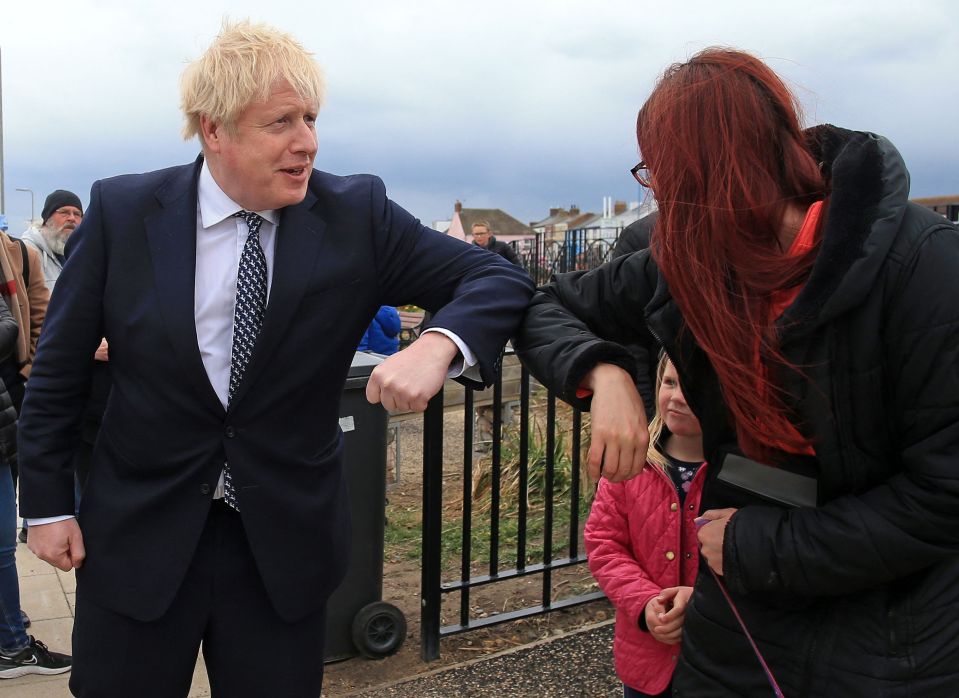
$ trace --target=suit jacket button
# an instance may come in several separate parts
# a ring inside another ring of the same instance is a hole
[[[225,436],[228,438],[234,438],[235,436],[235,429],[231,425],[227,425],[225,429]]]
[[[211,489],[209,485],[209,484],[204,483],[199,488],[201,495],[207,495],[210,493]]]

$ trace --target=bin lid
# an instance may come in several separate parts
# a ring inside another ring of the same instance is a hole
[[[386,356],[370,352],[355,352],[348,374],[347,378],[368,377],[374,368],[385,360]]]

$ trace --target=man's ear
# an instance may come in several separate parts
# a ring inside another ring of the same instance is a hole
[[[223,126],[204,115],[200,115],[200,133],[204,147],[204,151],[208,152],[219,153],[223,134]]]

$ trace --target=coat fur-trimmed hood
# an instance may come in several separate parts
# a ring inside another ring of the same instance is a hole
[[[902,158],[897,149],[886,138],[867,132],[857,132],[822,124],[807,131],[808,143],[827,180],[827,204],[822,246],[807,282],[796,301],[782,319],[785,324],[802,326],[806,332],[858,304],[871,288],[900,226],[908,202],[909,176]]]

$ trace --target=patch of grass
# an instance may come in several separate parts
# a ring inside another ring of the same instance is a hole
[[[521,495],[527,501],[525,565],[543,562],[547,469],[546,437],[542,423],[533,418],[530,427],[527,448],[527,485],[521,493],[519,431],[516,427],[504,428],[501,445],[499,525],[497,551],[499,570],[518,567],[518,545],[520,524],[519,507]],[[578,518],[575,534],[578,553],[583,553],[581,531],[589,511],[594,489],[581,472],[574,473],[570,442],[569,409],[558,409],[553,458],[554,462],[552,495],[553,517],[551,555],[553,559],[567,556],[570,551],[571,501],[573,478],[579,478],[579,496],[575,506]],[[492,555],[492,464],[488,458],[475,461],[472,484],[472,524],[470,534],[471,567],[480,574],[488,566]],[[388,554],[394,559],[415,560],[420,558],[422,507],[387,506],[386,542]],[[461,500],[453,500],[444,506],[441,540],[441,563],[447,575],[459,576],[463,547],[462,524],[463,510]]]
[[[497,552],[499,569],[518,568],[519,512],[516,507],[500,509]],[[492,556],[492,532],[489,516],[474,517],[470,533],[470,558],[473,568],[487,567]],[[528,510],[524,567],[544,561],[545,541],[545,513],[541,510]],[[445,522],[441,538],[443,568],[449,572],[459,573],[463,538],[460,516],[454,520]],[[568,556],[569,551],[570,510],[568,500],[554,505],[551,559]],[[583,549],[580,537],[582,524],[588,514],[589,504],[581,499],[577,507],[580,525],[576,529],[577,551],[582,554]]]
[[[384,546],[386,557],[392,561],[415,560],[420,558],[421,542],[422,506],[407,506],[387,504],[386,511],[386,524],[384,534]]]

